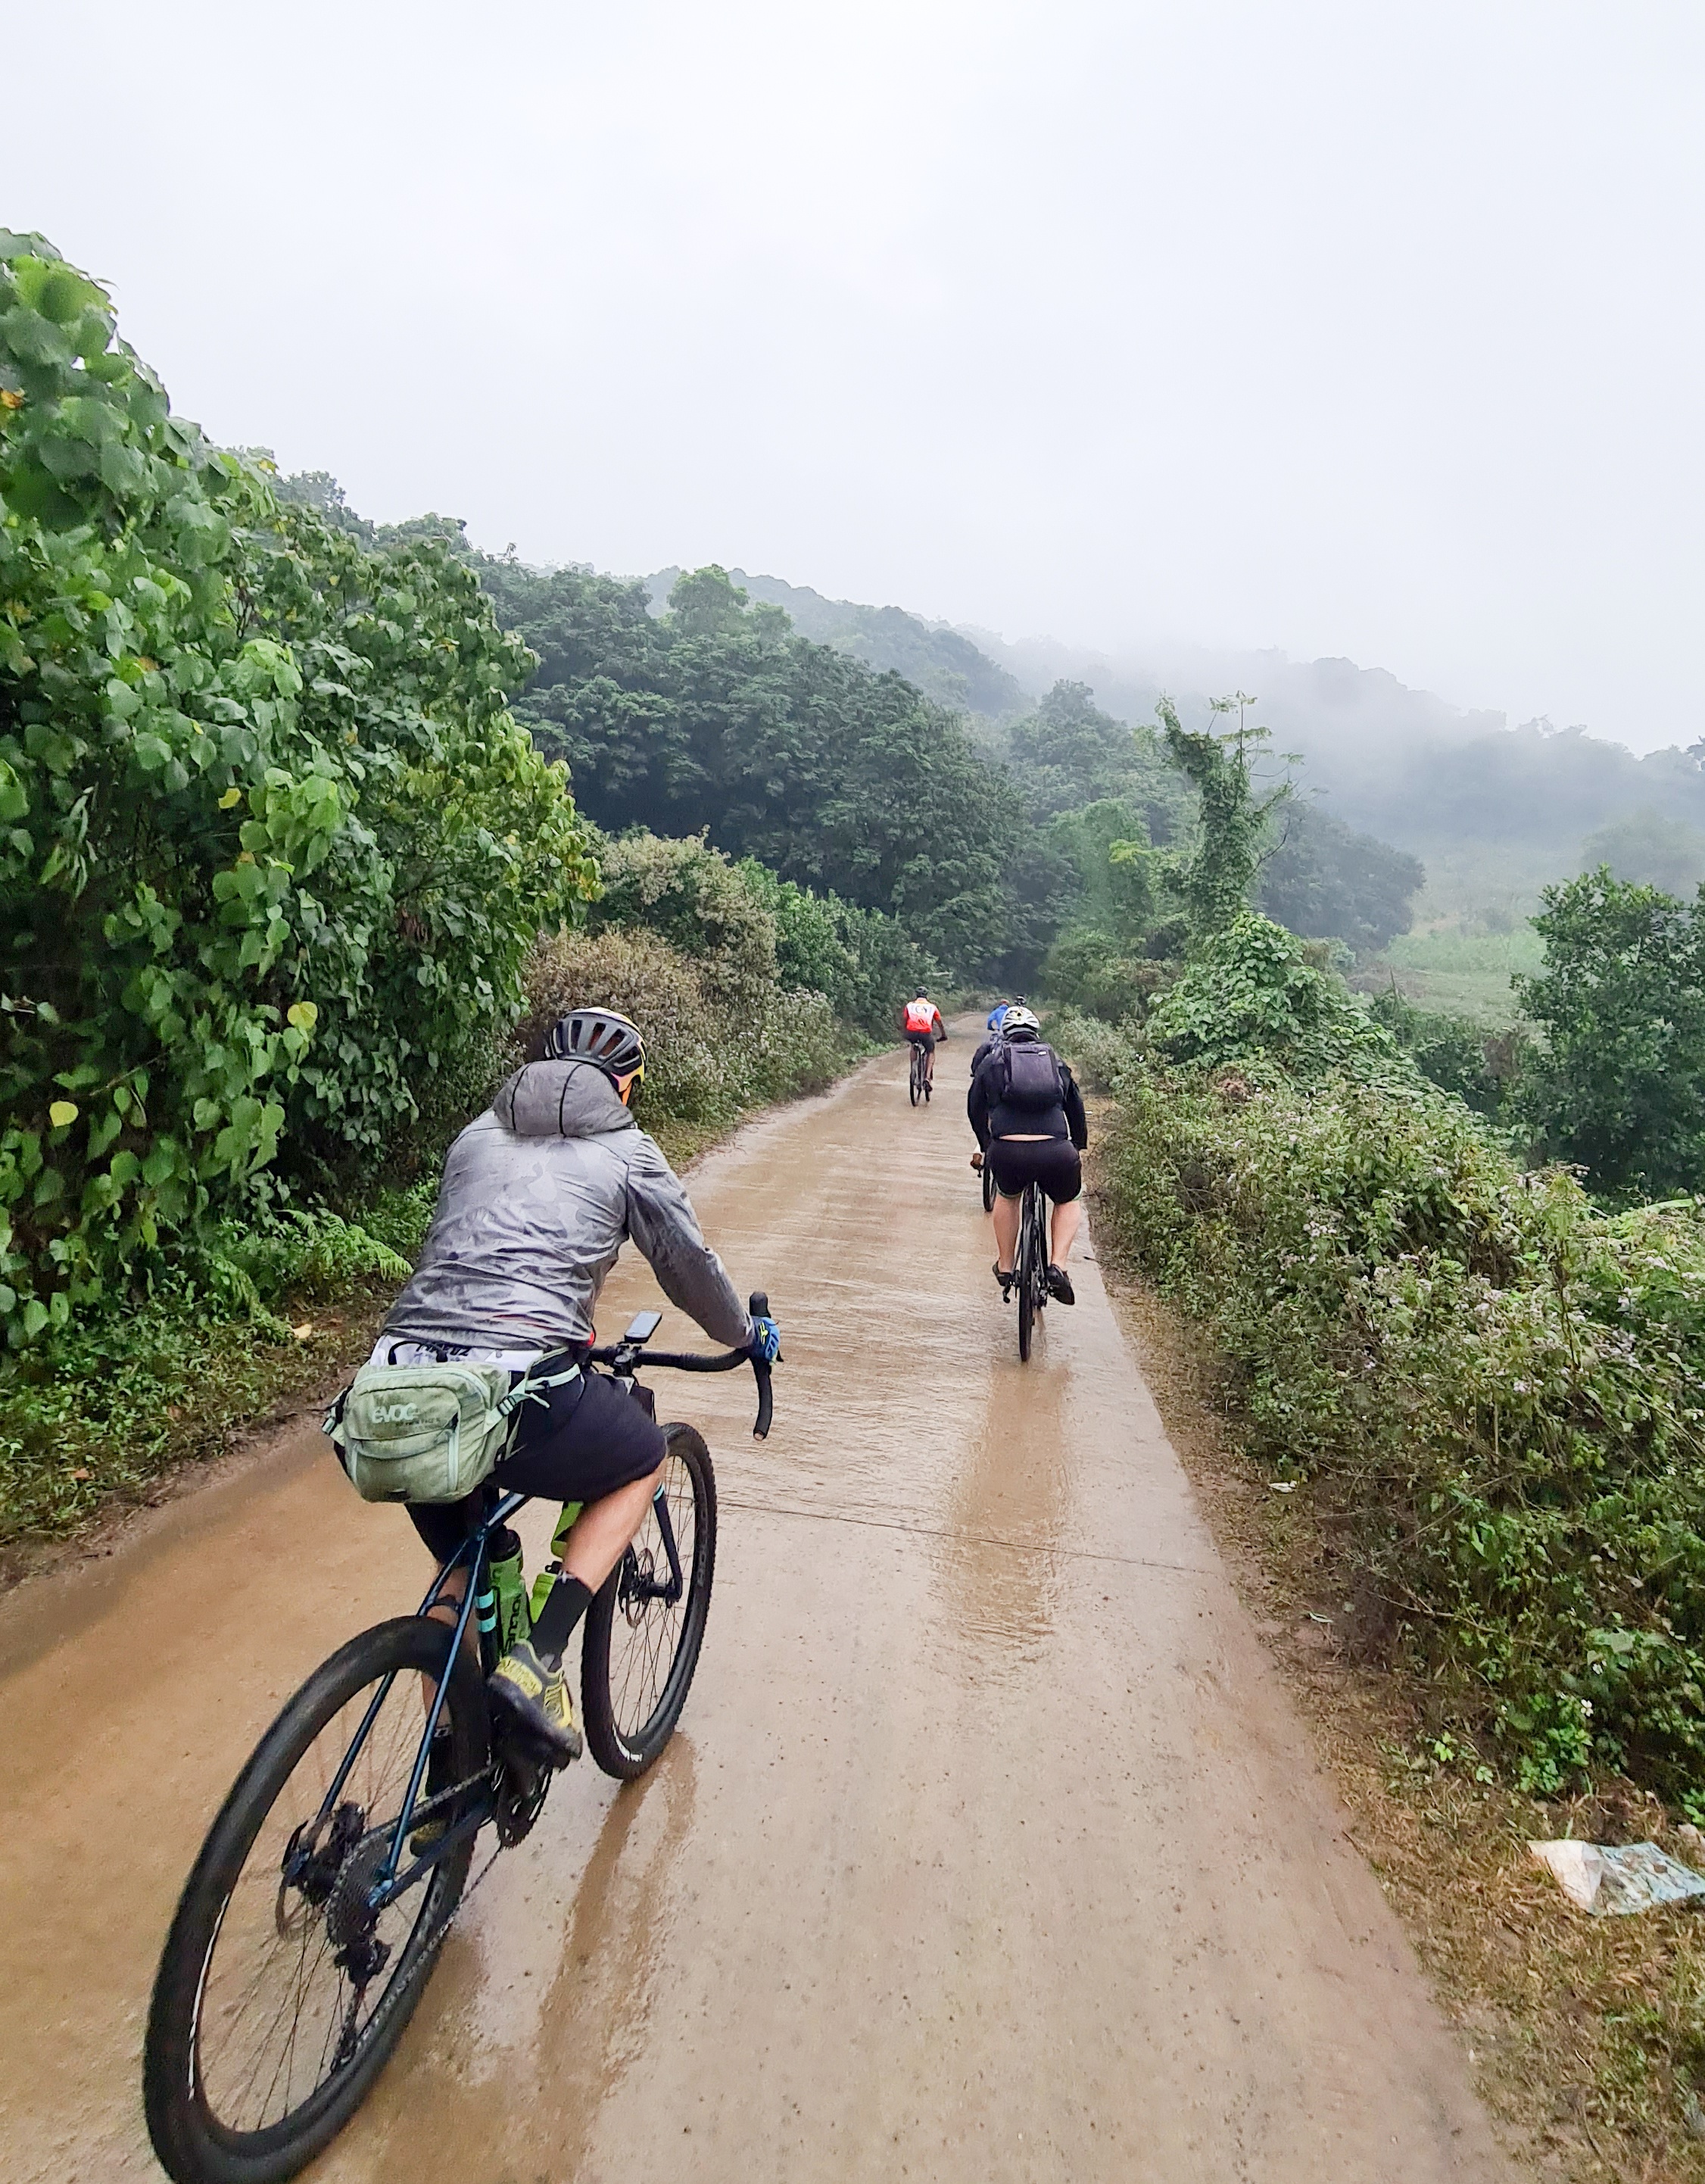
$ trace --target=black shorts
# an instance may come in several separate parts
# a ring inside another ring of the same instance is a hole
[[[937,1042],[934,1032],[919,1032],[908,1029],[905,1035],[909,1044],[932,1050]]]
[[[656,1471],[666,1453],[665,1436],[644,1402],[605,1373],[585,1373],[579,1379],[547,1392],[549,1409],[531,1402],[524,1406],[513,1451],[497,1464],[486,1484],[460,1503],[410,1504],[409,1515],[422,1540],[440,1562],[447,1560],[499,1492],[518,1491],[555,1502],[593,1502]]]
[[[1018,1198],[1031,1183],[1038,1184],[1049,1200],[1059,1205],[1077,1200],[1082,1190],[1080,1153],[1067,1137],[1028,1140],[1007,1138],[992,1139],[984,1156],[993,1170],[997,1190],[1003,1198]]]

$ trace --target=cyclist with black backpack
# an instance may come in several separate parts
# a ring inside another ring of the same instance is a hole
[[[1027,1006],[1010,1006],[1005,1011],[998,1038],[973,1077],[967,1100],[967,1116],[979,1145],[973,1167],[989,1162],[998,1190],[992,1212],[997,1252],[994,1271],[1005,1295],[1011,1289],[1018,1232],[1020,1202],[1026,1187],[1034,1183],[1051,1203],[1048,1289],[1051,1296],[1066,1306],[1076,1301],[1064,1265],[1079,1223],[1082,1182],[1080,1153],[1087,1145],[1087,1123],[1082,1096],[1068,1067],[1040,1038],[1039,1020]]]

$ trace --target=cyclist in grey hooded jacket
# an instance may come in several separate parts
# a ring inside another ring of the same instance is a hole
[[[388,1315],[373,1361],[411,1363],[455,1357],[503,1364],[518,1375],[544,1352],[562,1383],[521,1409],[513,1444],[469,1504],[410,1506],[410,1519],[441,1563],[449,1562],[493,1492],[512,1490],[585,1506],[565,1540],[561,1572],[527,1639],[512,1642],[488,1682],[492,1702],[560,1764],[582,1748],[562,1668],[562,1652],[593,1596],[633,1538],[650,1502],[666,1452],[664,1435],[632,1394],[607,1375],[571,1370],[592,1346],[595,1300],[624,1242],[631,1239],[651,1265],[665,1293],[719,1343],[777,1357],[780,1335],[772,1320],[753,1321],[700,1229],[686,1195],[654,1140],[638,1128],[627,1104],[644,1067],[644,1041],[633,1023],[610,1011],[588,1008],[563,1019],[547,1034],[545,1057],[518,1070],[452,1145],[420,1263]]]
[[[594,1301],[625,1240],[631,1239],[651,1266],[665,1294],[719,1343],[738,1347],[752,1340],[752,1323],[717,1255],[706,1245],[686,1194],[654,1139],[638,1128],[609,1076],[590,1061],[551,1059],[529,1064],[508,1078],[487,1111],[461,1132],[449,1152],[436,1210],[418,1267],[386,1320],[385,1337],[536,1352],[591,1341]]]

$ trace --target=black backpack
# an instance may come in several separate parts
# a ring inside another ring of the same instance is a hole
[[[1042,1111],[1063,1105],[1064,1088],[1061,1067],[1050,1047],[1038,1040],[1006,1042],[1003,1102],[1026,1111]]]

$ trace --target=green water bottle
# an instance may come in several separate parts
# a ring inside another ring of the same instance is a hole
[[[493,1535],[488,1548],[489,1585],[494,1607],[495,1641],[499,1655],[530,1635],[532,1621],[524,1580],[521,1542],[507,1526]]]
[[[583,1509],[583,1502],[568,1502],[564,1505],[551,1540],[551,1559],[533,1581],[531,1605],[532,1620],[536,1623],[561,1569],[561,1556],[566,1546],[567,1535]]]

